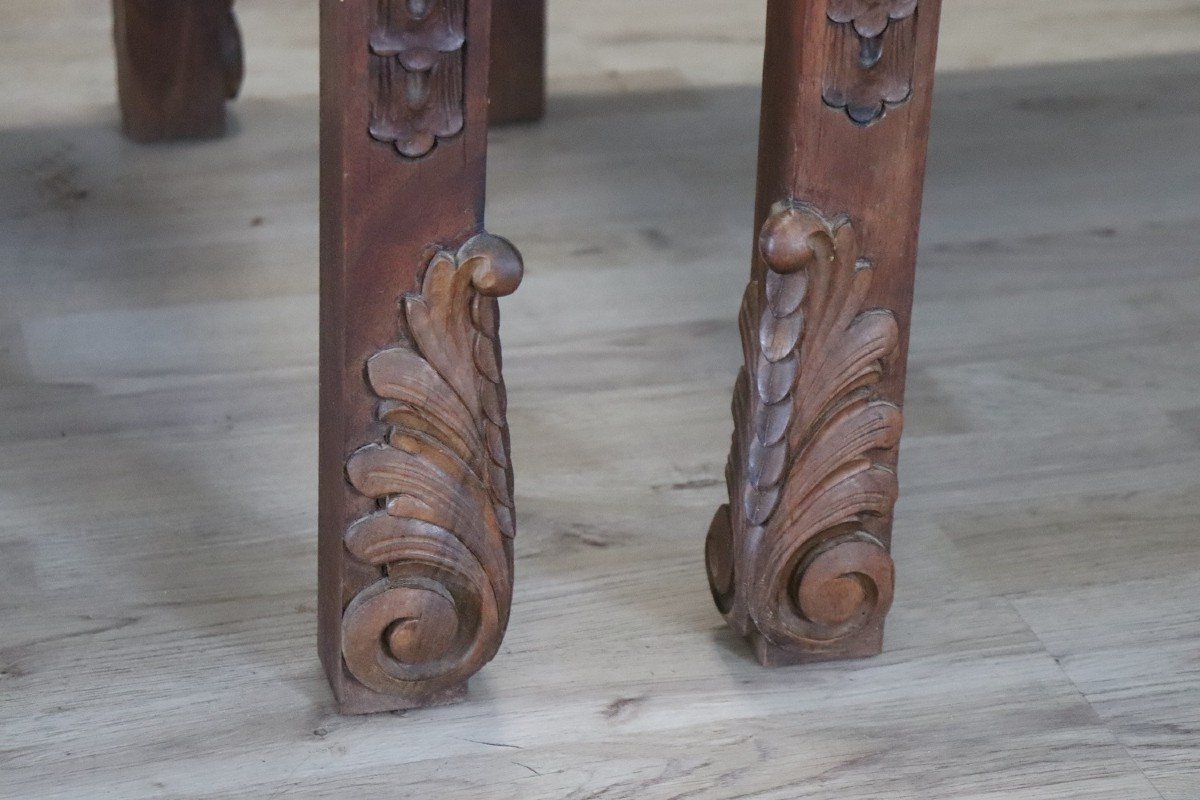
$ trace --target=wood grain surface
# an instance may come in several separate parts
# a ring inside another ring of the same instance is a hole
[[[730,625],[753,643],[757,658],[767,667],[875,655],[883,648],[884,620],[893,600],[895,567],[889,552],[898,486],[896,471],[903,420],[903,395],[940,7],[940,0],[868,0],[804,3],[774,0],[767,7],[754,226],[758,233],[738,323],[745,361],[734,386],[734,431],[726,474],[729,502],[717,508],[705,539],[706,565],[714,601]]]
[[[882,657],[859,663],[762,670],[711,605],[702,562],[703,529],[723,494],[730,380],[741,360],[735,321],[752,225],[760,11],[755,4],[689,0],[551,4],[550,113],[540,126],[504,129],[491,137],[489,227],[520,243],[528,270],[520,292],[505,300],[505,368],[518,483],[517,585],[508,636],[496,659],[472,680],[471,700],[458,706],[360,718],[339,718],[313,653],[316,540],[316,16],[312,5],[276,0],[239,4],[250,69],[228,139],[144,148],[120,138],[106,5],[89,0],[0,0],[0,619],[0,798],[512,798],[852,798],[856,800],[1195,800],[1200,790],[1200,278],[1199,19],[1191,2],[956,0],[945,8],[906,397],[906,437],[893,553],[899,577]]]
[[[390,711],[459,700],[466,692],[466,680],[495,654],[510,616],[513,573],[513,486],[500,351],[498,298],[515,292],[523,273],[520,254],[508,240],[484,232],[490,4],[487,0],[444,0],[428,3],[326,0],[321,6],[319,494],[318,649],[334,692],[344,713]]]
[[[233,0],[113,0],[113,36],[123,131],[132,139],[145,142],[179,138],[200,138],[218,136],[225,131],[225,103],[239,92],[244,73],[240,36],[232,7]]]

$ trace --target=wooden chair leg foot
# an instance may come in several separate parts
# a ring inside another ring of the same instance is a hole
[[[883,635],[882,627],[876,627],[871,635],[861,635],[856,637],[855,648],[825,652],[815,648],[799,650],[793,647],[780,647],[757,635],[752,635],[750,640],[756,660],[764,667],[776,668],[870,657],[881,654]]]
[[[241,43],[230,0],[113,0],[119,100],[122,112],[123,131],[131,140],[142,141],[220,136],[225,130],[225,103],[239,92],[243,71]]]
[[[893,573],[890,545],[910,309],[939,5],[938,0],[893,0],[864,4],[841,0],[818,3],[770,0],[759,163],[758,243],[740,317],[746,363],[734,388],[734,442],[727,471],[730,503],[717,511],[705,546],[710,584],[719,609],[735,629],[751,639],[760,662],[770,666],[873,655],[881,649],[884,619],[892,603]]]
[[[340,700],[337,711],[344,715],[357,715],[381,713],[451,705],[464,701],[468,695],[468,685],[464,682],[434,695],[428,695],[407,705],[402,698],[391,696],[380,696],[351,694]]]
[[[514,517],[505,394],[500,362],[498,298],[516,291],[524,268],[513,245],[482,229],[486,154],[489,0],[440,0],[419,6],[406,0],[323,0],[321,22],[321,312],[319,518],[319,650],[342,712],[359,713],[437,705],[463,698],[468,678],[496,654],[507,624],[512,594]]]

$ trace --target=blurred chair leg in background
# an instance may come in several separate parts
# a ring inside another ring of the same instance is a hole
[[[545,68],[546,0],[493,0],[491,45],[492,49],[492,62],[489,84],[490,106],[489,114],[492,123],[529,122],[541,119],[545,109]]]
[[[114,32],[117,60],[118,86],[124,133],[131,139],[142,141],[220,136],[225,130],[225,103],[237,94],[242,80],[243,66],[240,37],[232,9],[233,0],[114,0]]]

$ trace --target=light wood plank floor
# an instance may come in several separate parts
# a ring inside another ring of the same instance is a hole
[[[117,137],[106,4],[90,0],[0,0],[0,798],[634,798],[1193,800],[1200,798],[1200,43],[1200,3],[1177,0],[955,0],[948,4],[919,277],[896,549],[900,581],[883,657],[851,664],[762,671],[723,626],[709,599],[701,560],[704,531],[722,492],[730,388],[739,357],[734,314],[747,271],[762,4],[706,0],[553,0],[552,107],[546,123],[494,134],[490,228],[522,245],[530,275],[506,308],[505,332],[520,515],[516,603],[506,644],[461,706],[365,718],[336,717],[315,657],[316,4],[291,0],[243,2],[250,73],[231,137],[214,143],[137,147]]]

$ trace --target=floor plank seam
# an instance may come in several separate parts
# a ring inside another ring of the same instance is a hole
[[[1004,595],[1005,601],[1038,641],[1046,655],[1054,661],[1055,668],[1087,707],[1097,721],[1110,735],[1114,744],[1119,747],[1128,759],[1130,764],[1145,781],[1147,785],[1157,796],[1161,800],[1167,800],[1155,782],[1149,775],[1118,733],[1104,718],[1083,689],[1069,674],[1058,656],[1053,655],[1048,645],[1038,633],[1035,627],[1012,601],[1008,595]]]

